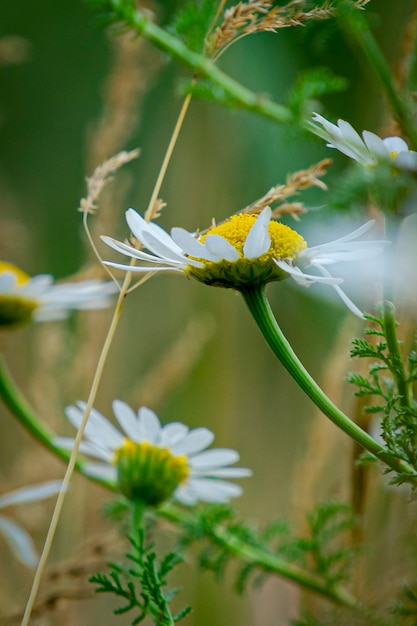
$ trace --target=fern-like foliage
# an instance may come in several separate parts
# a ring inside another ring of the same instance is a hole
[[[132,562],[133,566],[113,563],[109,563],[110,572],[106,574],[98,573],[89,578],[91,582],[97,585],[96,591],[102,593],[110,593],[124,600],[124,604],[113,612],[118,615],[136,610],[136,615],[131,622],[132,626],[138,624],[149,615],[158,626],[171,626],[187,615],[191,609],[187,607],[175,615],[172,614],[169,605],[170,601],[178,594],[178,589],[165,590],[167,583],[166,576],[183,560],[176,553],[168,553],[158,565],[153,543],[145,546],[143,531],[139,531],[137,541],[131,539],[132,551],[125,556]]]
[[[397,337],[395,320],[391,317],[392,309],[380,307],[379,316],[365,316],[374,326],[365,330],[365,334],[374,340],[358,339],[353,341],[352,357],[371,359],[367,376],[352,372],[348,377],[348,381],[358,387],[355,395],[372,397],[372,401],[363,409],[367,413],[380,416],[380,437],[385,443],[388,451],[397,458],[405,461],[417,471],[416,445],[417,431],[417,404],[414,394],[414,384],[417,379],[417,352],[412,349],[405,359],[401,356],[401,343]],[[395,484],[410,480],[410,475],[399,474],[392,479]]]
[[[274,555],[289,563],[300,565],[329,588],[349,578],[352,561],[354,554],[353,550],[344,543],[345,533],[353,527],[354,519],[349,506],[336,503],[327,503],[320,506],[308,516],[309,534],[304,537],[295,537],[286,521],[275,521],[262,530],[257,530],[247,523],[238,521],[232,509],[226,506],[211,506],[202,510],[186,523],[181,543],[183,547],[198,541],[204,543],[199,556],[200,567],[213,572],[218,578],[222,578],[229,563],[236,557],[242,554],[241,546],[254,548],[257,554]],[[249,554],[244,564],[238,566],[235,584],[236,592],[243,593],[250,582],[257,587],[275,568],[267,566],[268,559],[257,558],[254,552],[252,558]]]

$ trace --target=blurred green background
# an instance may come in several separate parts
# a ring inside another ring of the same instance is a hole
[[[85,179],[101,161],[122,149],[141,148],[141,157],[124,168],[104,192],[105,214],[90,218],[94,233],[128,237],[123,214],[128,206],[145,211],[181,104],[180,83],[191,74],[148,46],[125,37],[123,46],[98,24],[97,15],[84,3],[72,0],[31,2],[20,0],[1,6],[0,38],[16,37],[17,57],[0,65],[0,258],[18,265],[30,274],[49,273],[60,279],[92,263],[77,208],[85,190]],[[237,504],[240,513],[260,525],[278,517],[293,520],[296,529],[304,530],[304,512],[325,498],[350,498],[351,449],[349,443],[321,418],[271,354],[237,294],[168,275],[152,279],[128,298],[96,406],[110,417],[112,398],[121,397],[136,407],[143,401],[156,410],[163,421],[182,420],[191,426],[206,425],[216,432],[216,444],[238,448],[243,464],[254,469],[254,478],[245,482],[245,494]],[[271,186],[285,181],[286,175],[331,155],[335,160],[325,180],[330,187],[347,163],[345,157],[328,152],[323,143],[243,111],[224,109],[215,104],[197,101],[191,103],[161,194],[167,204],[158,223],[169,229],[176,224],[191,230],[206,227],[213,217],[220,221],[264,194]],[[356,127],[378,132],[387,122],[381,88],[357,50],[352,47],[333,20],[278,32],[253,35],[237,43],[220,61],[221,68],[252,89],[282,102],[301,73],[308,67],[326,66],[349,82],[345,92],[322,99],[330,118],[346,118]],[[110,312],[85,313],[68,322],[28,327],[0,338],[11,368],[28,399],[59,433],[70,433],[62,409],[67,404],[86,396],[110,316]],[[314,376],[323,381],[332,396],[349,408],[346,372],[350,340],[361,327],[334,297],[324,300],[317,296],[321,289],[302,290],[281,282],[268,287],[272,306],[294,348]],[[191,603],[194,609],[186,624],[282,626],[298,613],[300,598],[295,587],[277,579],[239,599],[231,589],[233,575],[226,585],[217,583],[209,573],[196,577],[196,561],[191,557],[182,570],[180,605]],[[63,467],[28,438],[6,410],[0,406],[0,491],[63,475]],[[65,560],[103,527],[98,510],[109,495],[77,477],[68,498],[52,561]],[[380,0],[369,4],[370,19],[387,57],[395,67],[415,2]],[[128,618],[112,619],[105,598],[63,601],[39,617],[50,624],[130,623]],[[17,610],[25,600],[32,575],[12,560],[1,542],[0,595],[3,615]],[[286,220],[305,234],[310,225],[324,225],[339,221],[325,206],[326,194],[314,189],[301,198],[315,209],[298,224]],[[51,504],[13,512],[42,544]],[[408,520],[401,494],[382,497],[381,516]],[[155,6],[159,19],[167,24],[179,3],[166,1]],[[368,589],[373,602],[384,597],[386,582],[381,572],[378,587]],[[130,118],[117,136],[117,115]],[[360,575],[355,583],[365,593]],[[104,257],[110,252],[100,245]],[[366,216],[354,214],[358,222]]]

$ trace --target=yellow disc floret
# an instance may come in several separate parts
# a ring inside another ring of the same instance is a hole
[[[117,470],[118,484],[120,492],[131,500],[138,500],[150,506],[157,506],[167,500],[181,483],[185,481],[189,473],[188,461],[186,456],[174,456],[168,448],[163,448],[153,445],[146,441],[138,443],[126,438],[123,444],[115,453],[115,463]]]
[[[15,287],[10,290],[0,294],[0,327],[10,327],[30,322],[33,311],[39,306],[37,302],[26,297],[22,296],[18,293],[19,288],[24,286],[30,280],[30,276],[12,264],[7,262],[0,261],[0,275],[5,272],[13,274],[16,280]]]
[[[196,259],[204,263],[204,268],[189,267],[187,270],[189,274],[207,284],[241,289],[251,285],[257,285],[286,278],[287,274],[278,267],[273,260],[288,259],[295,259],[301,251],[308,247],[302,236],[288,226],[273,220],[269,221],[268,232],[271,242],[269,249],[263,254],[256,258],[246,258],[244,252],[245,241],[259,216],[255,214],[242,213],[233,216],[221,224],[212,227],[198,239],[203,244],[209,235],[219,235],[231,244],[239,254],[239,258],[235,261],[222,260],[217,262]]]

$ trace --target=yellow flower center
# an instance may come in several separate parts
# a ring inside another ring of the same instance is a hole
[[[390,151],[390,155],[392,160],[393,160],[397,157],[398,153],[398,150],[394,150],[396,151]]]
[[[163,448],[153,445],[146,441],[137,443],[125,438],[124,444],[115,452],[115,464],[117,468],[118,484],[120,492],[131,500],[139,500],[150,506],[157,506],[167,500],[181,483],[185,481],[189,474],[189,469],[187,456],[174,456],[168,448]]]
[[[11,263],[0,261],[0,274],[7,271],[15,275],[17,282],[17,286],[22,286],[30,280],[30,276]]]
[[[187,267],[187,273],[206,284],[242,290],[250,286],[261,285],[286,278],[287,274],[278,267],[274,260],[285,259],[294,259],[308,246],[302,236],[288,226],[273,220],[269,222],[268,231],[271,241],[269,249],[263,254],[257,258],[246,258],[244,254],[244,246],[250,231],[259,217],[254,214],[242,213],[233,216],[224,222],[211,228],[199,238],[200,243],[204,243],[208,235],[219,235],[231,244],[239,254],[239,259],[232,262],[224,260],[213,262],[200,259],[196,259],[204,263],[204,268]]]
[[[268,251],[259,258],[265,261],[269,258],[284,259],[294,259],[307,245],[302,236],[289,227],[281,223],[271,220],[268,227],[268,233],[271,239],[271,245]],[[256,221],[258,216],[253,214],[242,213],[233,216],[224,222],[209,229],[206,234],[200,237],[199,241],[203,243],[208,235],[217,235],[221,236],[231,244],[238,252],[240,257],[244,258],[243,248],[249,233]]]
[[[9,293],[0,293],[0,327],[9,327],[19,325],[30,322],[33,311],[37,308],[38,304],[36,301],[20,296],[15,293]],[[7,262],[0,261],[0,274],[7,272],[12,273],[16,279],[16,285],[18,288],[23,286],[30,280],[30,276],[12,264]]]

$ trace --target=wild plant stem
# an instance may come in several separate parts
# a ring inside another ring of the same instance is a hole
[[[388,453],[385,448],[364,431],[347,416],[331,401],[304,367],[282,332],[273,314],[263,287],[246,288],[242,293],[244,299],[255,321],[268,344],[285,368],[301,388],[322,412],[337,426],[364,448],[383,461],[391,468],[409,476],[411,480],[417,482],[417,475],[413,468],[403,461],[395,458]]]

